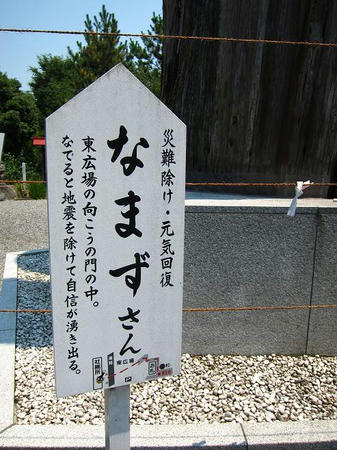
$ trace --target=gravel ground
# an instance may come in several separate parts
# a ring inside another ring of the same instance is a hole
[[[337,357],[303,356],[296,357],[280,356],[229,356],[215,355],[193,356],[184,353],[182,357],[182,372],[179,376],[131,386],[131,423],[138,424],[194,423],[199,422],[289,421],[328,419],[337,419]],[[54,387],[51,318],[50,314],[19,314],[17,323],[16,380],[15,393],[17,424],[81,423],[99,424],[103,422],[104,416],[102,392],[97,392],[56,400]],[[42,253],[32,256],[21,257],[19,261],[19,285],[18,308],[50,308],[48,254]]]
[[[47,200],[6,200],[0,202],[0,227],[1,231],[0,236],[0,293],[1,291],[3,270],[4,270],[5,257],[7,252],[23,251],[31,249],[44,248],[48,248],[47,207]]]

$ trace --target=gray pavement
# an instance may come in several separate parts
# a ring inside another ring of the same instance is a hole
[[[1,293],[2,282],[6,253],[11,252],[43,248],[48,248],[47,204],[47,200],[6,200],[0,202],[0,291]]]

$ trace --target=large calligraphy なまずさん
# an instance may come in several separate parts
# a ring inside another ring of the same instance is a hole
[[[129,210],[121,213],[123,217],[129,220],[129,223],[119,223],[115,225],[116,233],[123,238],[127,238],[134,235],[142,238],[142,232],[136,228],[136,216],[140,211],[135,205],[136,202],[140,202],[141,198],[131,190],[126,197],[115,200],[116,204],[122,206],[129,206]],[[115,270],[109,270],[109,274],[114,277],[118,277],[131,270],[135,270],[135,275],[126,275],[125,279],[126,285],[133,291],[133,297],[135,297],[140,286],[141,282],[141,268],[150,266],[145,260],[149,255],[146,251],[144,255],[137,253],[134,255],[135,259],[135,263]],[[123,167],[123,172],[125,176],[130,176],[137,167],[143,168],[144,164],[137,156],[137,151],[138,145],[148,149],[149,143],[145,138],[141,137],[138,142],[134,147],[131,156],[124,156],[120,162]],[[112,140],[108,140],[107,144],[109,148],[114,150],[111,160],[112,164],[117,160],[121,153],[125,144],[128,142],[127,129],[121,124],[118,138]],[[128,333],[127,339],[119,352],[120,357],[129,352],[133,354],[139,353],[142,349],[135,350],[129,343],[135,335]],[[127,328],[123,323],[123,329],[133,329],[133,325]],[[135,319],[132,314],[133,321],[138,323],[140,319]],[[127,306],[128,311],[132,311],[132,307]],[[142,258],[145,262],[140,262]],[[136,312],[139,314],[140,310]]]

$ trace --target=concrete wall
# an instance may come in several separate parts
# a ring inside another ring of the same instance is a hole
[[[294,219],[286,215],[290,201],[272,202],[276,206],[266,206],[269,202],[250,201],[254,206],[238,206],[249,202],[213,201],[187,201],[185,232],[185,266],[184,307],[229,307],[328,304],[337,304],[336,264],[337,260],[337,210],[332,202],[322,201],[323,207],[317,202],[306,202],[306,206],[298,208]],[[183,351],[193,353],[244,354],[337,354],[337,309],[319,309],[315,310],[290,310],[227,312],[184,312],[183,323]]]

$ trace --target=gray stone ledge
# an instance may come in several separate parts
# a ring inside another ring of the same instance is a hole
[[[185,209],[185,213],[204,213],[213,214],[220,213],[228,215],[231,214],[244,214],[251,215],[249,214],[264,215],[283,215],[289,220],[293,220],[297,217],[288,217],[287,215],[288,207],[268,206],[255,206],[233,205],[232,206],[225,204],[214,204],[207,205],[199,204],[191,205],[186,203]],[[302,207],[296,209],[296,215],[317,215],[319,208],[315,207]],[[326,208],[329,211],[333,211],[331,212],[336,215],[337,211],[334,207],[330,209]]]
[[[258,423],[248,423],[243,425],[243,429],[247,440],[248,449],[260,450],[275,449],[307,450],[311,449],[324,450],[337,449],[337,420],[326,420],[324,421],[279,422],[274,422],[266,424]]]
[[[246,449],[246,443],[240,424],[206,425],[163,425],[131,426],[131,448],[139,450],[180,449],[204,448],[213,450],[222,449]],[[3,431],[0,435],[0,448],[11,450],[23,449],[27,450],[34,449],[58,449],[67,450],[74,449],[79,450],[104,449],[104,425],[37,425],[33,426],[15,425]]]
[[[205,206],[233,206],[256,207],[280,207],[289,208],[292,198],[260,197],[238,195],[224,194],[208,192],[191,192],[187,191],[186,194],[185,205],[188,206],[194,205]],[[336,203],[332,199],[318,198],[306,198],[300,197],[297,206],[300,209],[304,207],[314,208],[336,208]]]
[[[217,213],[219,212],[229,214],[284,214],[286,215],[292,199],[268,198],[259,198],[240,196],[231,196],[227,194],[205,193],[199,193],[195,192],[191,197],[191,193],[186,193],[185,208],[186,213],[192,212],[205,213]],[[296,214],[305,214],[309,215],[316,214],[337,214],[337,204],[331,199],[309,198],[300,198],[297,205]]]
[[[143,426],[137,425],[131,426],[131,448],[135,450],[163,450],[203,448],[212,450],[246,449],[263,450],[281,449],[302,450],[328,450],[337,448],[337,420],[328,421],[300,422],[246,423],[241,426],[237,424],[164,425],[149,425]],[[74,449],[79,450],[104,449],[104,425],[37,425],[33,426],[21,425],[15,425],[0,432],[0,448],[8,450],[58,449],[67,450]]]

